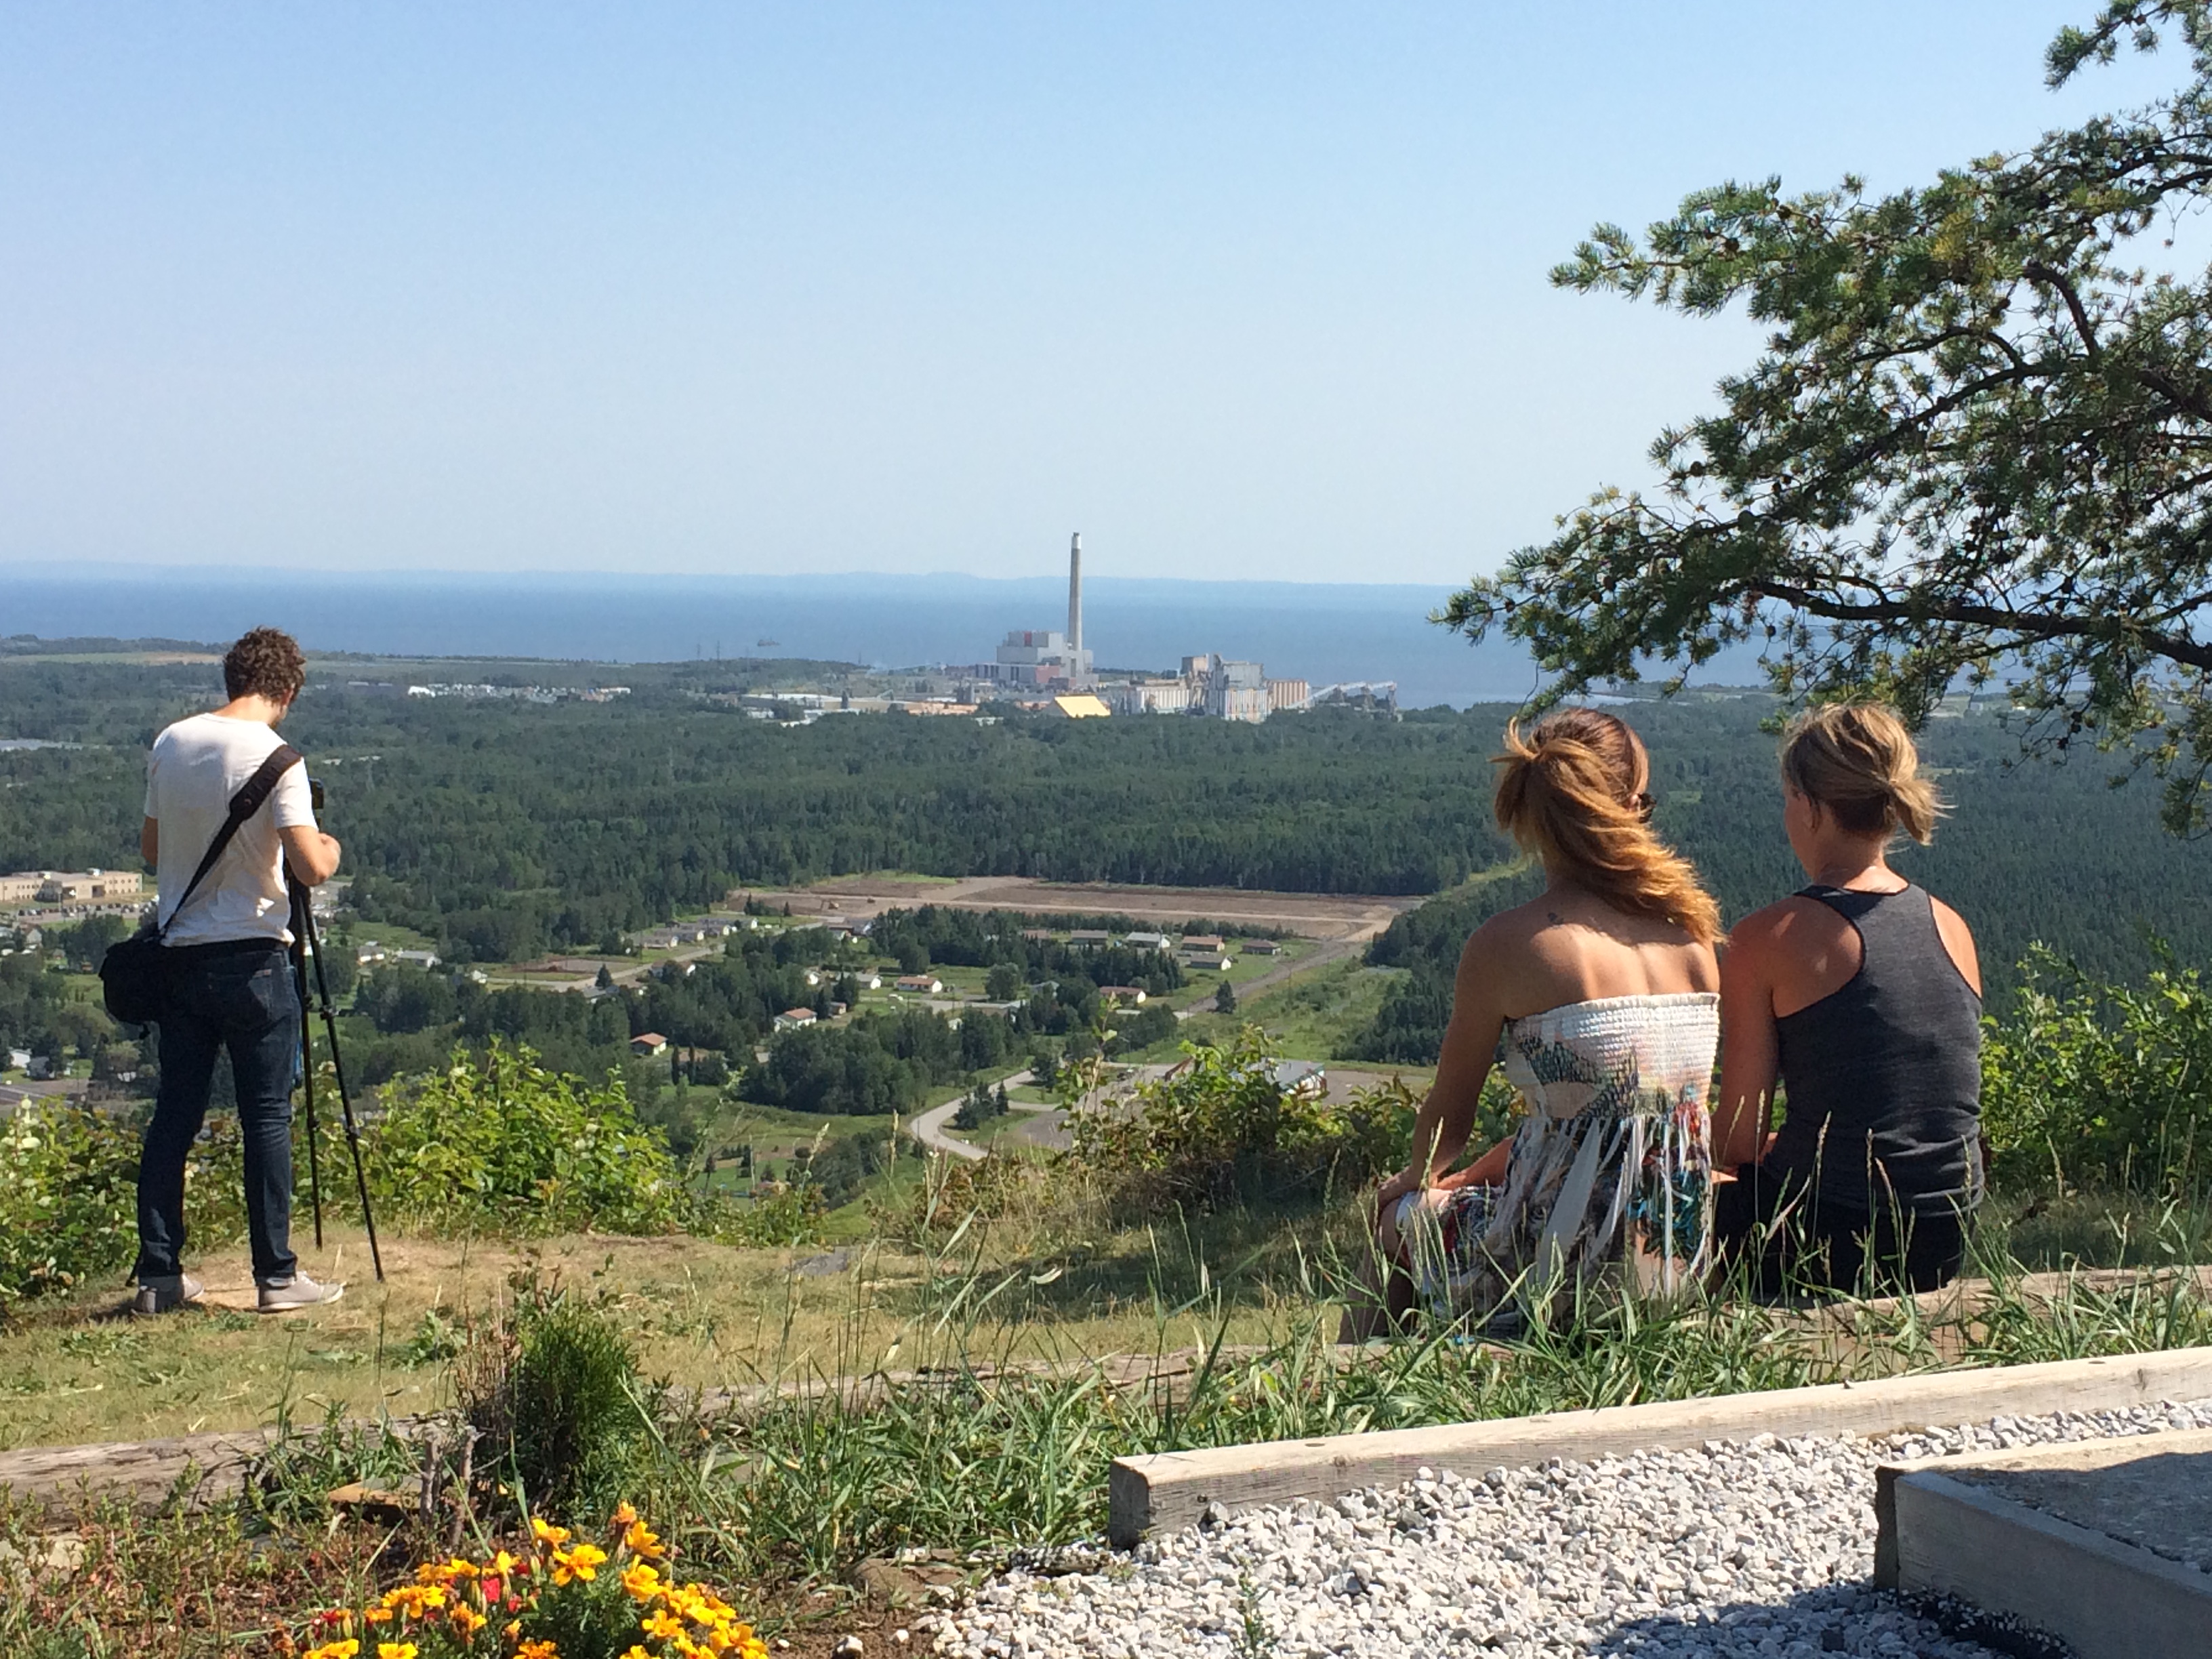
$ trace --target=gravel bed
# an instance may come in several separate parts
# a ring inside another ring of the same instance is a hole
[[[1978,1659],[1993,1652],[1872,1586],[1875,1469],[1885,1461],[2212,1426],[2212,1401],[2100,1413],[2063,1413],[1869,1438],[1758,1438],[1680,1451],[1492,1472],[1474,1479],[1425,1474],[1408,1486],[1222,1516],[1117,1557],[1098,1549],[1069,1553],[1085,1570],[1055,1574],[1015,1569],[931,1622],[937,1652],[960,1659],[1138,1658],[1188,1654],[1238,1659],[1498,1654],[1512,1656],[1881,1656],[1883,1659]]]

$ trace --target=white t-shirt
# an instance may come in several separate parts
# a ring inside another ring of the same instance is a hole
[[[163,920],[176,916],[163,941],[170,946],[262,937],[289,945],[289,902],[283,878],[280,829],[315,826],[305,763],[288,767],[259,810],[244,822],[179,915],[174,915],[179,901],[228,814],[230,799],[283,740],[270,725],[209,713],[173,723],[158,736],[149,757],[144,813],[158,824],[158,913]]]

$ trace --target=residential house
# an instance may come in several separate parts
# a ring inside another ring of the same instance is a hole
[[[1122,943],[1127,947],[1165,952],[1170,949],[1170,941],[1165,933],[1149,932],[1136,932],[1125,934]]]
[[[441,960],[434,951],[425,950],[399,950],[389,952],[389,960],[396,963],[414,966],[427,971],[434,969]]]
[[[1079,929],[1070,933],[1068,942],[1071,946],[1080,948],[1104,948],[1111,943],[1111,934],[1104,930]]]
[[[942,981],[927,974],[901,975],[894,983],[899,991],[927,994],[939,994],[945,989]]]
[[[791,1030],[811,1025],[817,1022],[817,1017],[812,1008],[795,1007],[786,1011],[775,1018],[774,1025],[777,1031]]]
[[[1271,957],[1279,954],[1281,947],[1276,941],[1262,939],[1248,939],[1240,945],[1242,953]]]
[[[633,1054],[641,1057],[654,1057],[665,1054],[669,1047],[669,1039],[658,1032],[644,1032],[633,1036],[630,1041],[629,1047]]]
[[[1184,967],[1211,971],[1224,971],[1231,968],[1232,958],[1219,951],[1186,952],[1182,959]]]
[[[1225,940],[1218,936],[1184,934],[1181,940],[1182,948],[1187,951],[1206,951],[1218,954],[1225,951]]]

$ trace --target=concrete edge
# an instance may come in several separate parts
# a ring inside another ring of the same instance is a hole
[[[2203,1659],[2212,1624],[2212,1577],[2098,1532],[2041,1512],[1929,1468],[1897,1472],[1880,1507],[1877,1583],[1905,1593],[1950,1596],[1990,1613],[2011,1618],[2064,1642],[2082,1659]]]
[[[1369,1486],[1403,1485],[1424,1468],[1474,1476],[1497,1467],[1527,1466],[1555,1457],[1582,1461],[1652,1449],[1680,1449],[1759,1435],[1868,1435],[1976,1421],[1993,1416],[2111,1410],[2155,1400],[2212,1398],[2212,1346],[1969,1371],[1960,1371],[1455,1425],[1120,1458],[1109,1474],[1109,1537],[1115,1547],[1130,1547],[1149,1534],[1190,1525],[1216,1503],[1231,1511],[1307,1498],[1324,1499]]]

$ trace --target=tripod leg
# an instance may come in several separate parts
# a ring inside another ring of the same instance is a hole
[[[349,1148],[377,1281],[385,1281],[380,1245],[368,1188],[357,1125],[351,1107],[337,1032],[334,1008],[327,988],[327,980],[310,905],[301,904],[303,937],[313,948],[318,1006],[324,1022],[341,1107],[342,1124]]]
[[[291,956],[295,989],[301,1009],[300,1056],[303,1111],[307,1143],[311,1201],[316,1245],[319,1251],[325,1245],[323,1208],[319,1179],[319,1132],[316,1112],[312,1035],[312,1018],[303,946],[307,938],[303,918],[311,916],[304,890],[294,884],[290,888],[294,941]]]

